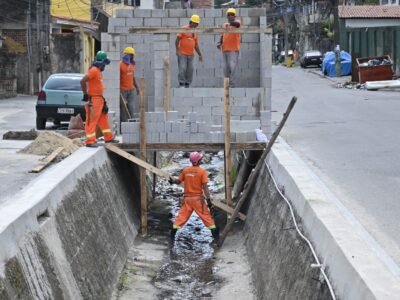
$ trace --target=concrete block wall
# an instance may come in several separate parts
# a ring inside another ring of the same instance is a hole
[[[186,98],[175,94],[178,83],[177,77],[178,73],[175,46],[176,34],[153,34],[129,33],[129,28],[152,27],[175,27],[188,24],[191,14],[198,14],[201,19],[200,27],[217,27],[226,22],[226,9],[204,9],[186,10],[182,9],[160,10],[148,10],[144,9],[130,10],[117,10],[116,17],[109,20],[108,34],[102,34],[102,47],[107,51],[111,51],[113,66],[107,69],[105,73],[105,81],[106,93],[112,104],[112,109],[119,115],[119,103],[118,90],[119,74],[117,69],[122,50],[128,46],[133,46],[136,50],[136,78],[145,77],[147,111],[163,111],[164,81],[164,57],[170,57],[170,74],[171,98],[173,105],[169,108],[178,111],[182,118],[186,117],[187,112],[196,112],[205,117],[202,121],[206,121],[216,125],[221,125],[223,121],[223,110],[217,105],[203,105],[213,101],[220,102],[221,96],[205,95],[201,97],[191,97],[189,105]],[[271,76],[272,61],[271,52],[272,40],[270,34],[242,34],[241,50],[237,74],[238,90],[232,101],[232,119],[240,120],[257,118],[260,110],[271,110]],[[191,93],[196,96],[202,93],[204,89],[213,90],[221,89],[218,93],[222,93],[223,80],[222,55],[216,47],[221,35],[200,34],[200,46],[203,56],[203,62],[199,62],[196,54],[194,77]],[[251,26],[266,27],[266,18],[264,10],[249,8],[240,8],[237,13],[244,27]],[[255,99],[255,96],[240,95],[243,88],[257,88],[260,99]],[[252,106],[236,104],[252,101]]]
[[[185,118],[180,118],[179,111],[168,111],[167,113],[163,112],[146,112],[146,139],[148,143],[206,143],[204,142],[221,143],[224,141],[224,125],[210,125],[211,122],[203,121],[200,114],[196,112],[188,112]],[[256,137],[255,130],[260,128],[260,120],[231,120],[231,142],[249,142],[256,141]],[[139,119],[133,119],[128,122],[121,122],[121,129],[123,143],[139,143],[140,139],[140,127]]]

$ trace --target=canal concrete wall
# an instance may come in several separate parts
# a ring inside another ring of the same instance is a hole
[[[0,299],[109,299],[124,265],[126,257],[139,228],[139,190],[135,182],[139,182],[137,170],[116,156],[108,156],[105,148],[95,149],[81,149],[63,161],[48,170],[2,207],[0,211]]]
[[[300,229],[310,240],[322,265],[326,272],[336,295],[340,299],[397,299],[400,291],[399,279],[396,274],[394,266],[390,264],[384,254],[371,244],[365,234],[356,224],[348,212],[335,201],[329,191],[281,138],[274,146],[266,161],[276,182],[275,184],[265,162],[261,162],[263,166],[249,197],[250,203],[247,213],[245,232],[247,236],[247,249],[258,299],[331,299],[326,282],[322,278],[319,268],[315,266],[315,262],[310,249],[297,232],[288,206],[276,186],[291,203]]]

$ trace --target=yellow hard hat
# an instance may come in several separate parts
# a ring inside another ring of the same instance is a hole
[[[130,54],[135,55],[135,49],[131,47],[126,47],[123,52],[125,54]]]
[[[226,15],[227,13],[227,15],[230,14],[230,13],[235,15],[236,17],[236,10],[233,8],[229,8],[227,11]]]
[[[198,24],[200,23],[200,19],[199,15],[192,15],[190,19],[191,22]]]

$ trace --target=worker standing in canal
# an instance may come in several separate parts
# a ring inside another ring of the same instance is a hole
[[[197,152],[191,152],[189,158],[192,166],[188,167],[185,167],[178,178],[172,178],[169,180],[170,184],[177,184],[184,183],[184,196],[179,213],[173,224],[173,227],[171,231],[171,240],[174,242],[177,230],[183,227],[189,219],[194,211],[196,212],[206,227],[210,229],[214,239],[213,243],[217,243],[219,238],[219,231],[215,224],[215,222],[210,212],[211,204],[210,194],[208,188],[208,172],[200,166],[203,155]]]
[[[202,55],[199,48],[198,43],[198,33],[178,33],[175,43],[178,62],[178,67],[179,71],[178,75],[178,79],[180,87],[184,87],[188,88],[192,82],[193,76],[193,68],[194,52],[196,51],[199,57],[199,61],[202,62]],[[181,27],[187,30],[197,28],[200,22],[200,17],[197,15],[192,15],[189,22],[189,25],[185,25]]]
[[[85,108],[86,114],[85,128],[86,140],[86,147],[97,147],[96,140],[96,127],[99,126],[103,134],[105,142],[118,142],[113,139],[113,135],[109,125],[108,116],[108,107],[105,99],[102,94],[104,90],[102,73],[110,61],[107,57],[107,53],[103,51],[98,51],[96,55],[95,60],[86,75],[81,79],[81,88],[83,93],[83,97],[82,101],[86,102]]]
[[[231,88],[236,87],[235,76],[235,72],[237,68],[239,57],[241,38],[241,33],[223,33],[220,41],[217,45],[217,48],[221,50],[223,55],[223,67],[224,77],[229,79],[229,85]],[[236,10],[233,8],[229,8],[227,11],[227,22],[222,25],[222,28],[231,29],[235,29],[240,28],[241,24],[240,20],[236,18]]]

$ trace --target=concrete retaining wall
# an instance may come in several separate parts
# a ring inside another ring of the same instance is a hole
[[[81,149],[40,176],[17,196],[7,202],[0,212],[0,299],[109,299],[125,261],[127,253],[137,233],[139,216],[134,213],[139,211],[139,190],[135,183],[138,176],[137,170],[128,166],[117,157],[112,156],[110,161],[104,148],[94,149]]]
[[[279,140],[274,146],[268,161],[278,185],[292,203],[301,229],[313,244],[321,262],[323,263],[335,291],[336,296],[340,299],[397,299],[400,292],[399,278],[397,273],[398,267],[393,264],[384,252],[371,242],[371,240],[345,209],[341,207],[325,187],[283,140]],[[259,299],[330,299],[326,285],[318,283],[319,271],[310,267],[310,263],[315,263],[308,248],[295,231],[287,206],[271,181],[268,169],[264,166],[253,190],[245,228],[248,236],[247,245],[249,260],[252,265],[254,281]]]

